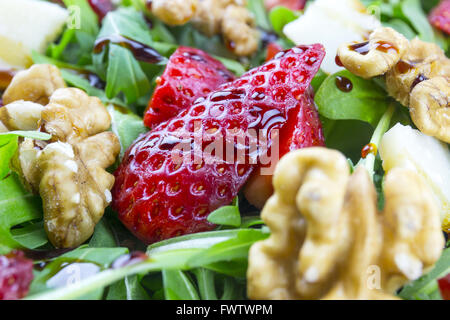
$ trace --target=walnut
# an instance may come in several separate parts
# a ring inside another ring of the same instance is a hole
[[[241,6],[229,5],[225,10],[222,22],[222,33],[228,45],[234,53],[240,56],[246,56],[250,55],[258,49],[258,45],[259,35],[257,30],[255,29],[254,20],[247,8]]]
[[[169,25],[182,25],[186,23],[193,18],[197,9],[198,4],[198,0],[153,0],[151,4],[151,9],[153,14],[165,23]]]
[[[449,122],[450,112],[448,104],[448,94],[450,90],[450,61],[440,47],[433,43],[424,42],[416,38],[410,41],[405,45],[397,45],[404,40],[392,40],[405,38],[400,34],[389,27],[376,30],[370,35],[370,42],[374,38],[380,43],[389,43],[399,48],[397,54],[391,53],[388,60],[389,51],[385,53],[381,52],[376,55],[382,55],[387,59],[382,62],[375,60],[369,63],[360,64],[368,58],[372,50],[365,56],[351,51],[347,45],[343,45],[338,53],[340,60],[349,71],[357,75],[368,78],[384,74],[388,93],[405,106],[409,108],[411,117],[415,125],[424,133],[448,143],[450,142],[450,126]],[[380,62],[381,68],[375,66]],[[389,32],[382,32],[382,30],[389,30]]]
[[[444,51],[435,44],[424,42],[416,38],[411,41],[408,49],[396,66],[386,73],[386,82],[388,93],[406,107],[409,105],[410,93],[418,81],[439,76],[450,76],[450,61],[445,55]]]
[[[18,100],[0,108],[0,121],[8,130],[6,131],[21,130],[37,130],[39,121],[41,117],[41,113],[44,107],[37,103],[22,100]]]
[[[339,152],[316,147],[294,151],[282,158],[276,169],[273,181],[275,192],[263,209],[262,218],[271,230],[271,237],[253,245],[249,253],[248,284],[248,296],[253,299],[384,299],[395,298],[393,292],[406,282],[417,278],[439,258],[444,244],[444,239],[440,229],[439,211],[429,188],[414,171],[402,168],[394,168],[387,173],[385,184],[386,207],[382,213],[378,213],[376,190],[365,168],[359,166],[351,176],[346,158]]]
[[[46,132],[52,135],[52,141],[60,141],[74,143],[78,140],[86,138],[94,134],[108,130],[111,123],[111,117],[99,98],[88,96],[84,91],[74,88],[64,88],[56,90],[50,98],[49,103],[42,112],[41,124],[40,125],[41,131]]]
[[[407,49],[408,45],[408,40],[402,35],[391,28],[387,27],[379,27],[371,33],[367,42],[358,44],[344,44],[339,47],[338,52],[339,59],[345,67],[347,69],[354,74],[364,78],[369,78],[384,74],[394,66],[401,58]]]
[[[19,145],[18,151],[12,163],[13,168],[19,173],[26,187],[34,193],[39,193],[43,201],[44,217],[44,226],[50,241],[57,247],[68,248],[78,246],[91,236],[97,223],[103,215],[105,209],[112,200],[110,191],[114,182],[114,176],[104,170],[113,164],[120,150],[120,143],[115,134],[107,131],[111,123],[111,118],[105,107],[97,97],[91,97],[81,90],[74,88],[61,88],[56,90],[47,99],[49,103],[45,106],[28,101],[16,101],[4,107],[9,118],[0,118],[11,129],[38,129],[53,135],[49,143],[25,138]]]
[[[16,74],[4,93],[2,98],[5,105],[15,101],[22,100],[34,102],[42,105],[46,105],[50,96],[51,96],[56,89],[67,87],[58,68],[52,65],[44,64],[37,64],[26,70],[21,71]]]
[[[258,50],[259,34],[256,28],[253,17],[246,7],[246,1],[242,0],[153,0],[151,8],[152,13],[169,25],[182,25],[191,21],[196,28],[208,36],[222,34],[227,45],[236,55],[243,56],[247,56],[252,54]]]
[[[450,143],[450,109],[449,104],[450,90],[450,86],[448,78],[440,77],[435,77],[431,79],[424,81],[416,85],[411,94],[411,99],[409,108],[411,117],[413,121],[420,131],[428,135],[433,136],[447,143]]]

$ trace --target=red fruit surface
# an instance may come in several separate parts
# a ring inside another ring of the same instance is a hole
[[[438,283],[442,298],[445,300],[450,300],[450,274],[447,275],[447,276],[438,280]]]
[[[304,102],[304,94],[318,70],[325,54],[322,44],[297,47],[285,52],[281,52],[271,61],[246,73],[240,78],[230,83],[225,84],[172,119],[162,123],[153,130],[139,138],[127,151],[121,164],[115,173],[116,181],[112,191],[113,195],[113,208],[118,212],[120,220],[140,239],[148,243],[184,234],[210,230],[214,227],[207,219],[208,214],[219,207],[229,204],[258,165],[258,160],[250,163],[250,159],[258,159],[270,150],[270,141],[268,145],[269,150],[257,151],[248,148],[248,142],[233,139],[233,135],[242,138],[249,129],[261,130],[270,138],[275,129],[282,129],[289,117],[298,117]],[[206,152],[213,141],[222,148],[215,152]],[[220,156],[221,149],[234,152],[234,156]],[[186,162],[174,159],[174,154],[186,157]],[[194,148],[182,151],[178,146]],[[202,161],[192,161],[194,157],[200,157]],[[241,151],[244,157],[236,157]]]
[[[276,54],[283,50],[283,47],[275,42],[270,42],[267,47],[266,62],[274,58]]]
[[[219,61],[213,58],[206,53],[198,49],[186,47],[179,47],[170,58],[163,75],[157,81],[157,85],[144,116],[144,123],[147,127],[152,128],[164,121],[172,118],[184,110],[192,106],[198,98],[204,97],[224,83],[234,80],[233,74],[227,70],[225,66]]]
[[[277,6],[284,6],[292,10],[303,10],[305,6],[306,2],[306,0],[265,0],[265,5],[268,10],[269,10]]]
[[[100,20],[101,21],[105,17],[107,13],[114,10],[115,9],[113,4],[111,0],[88,0],[89,3],[94,12],[96,13]]]
[[[0,300],[14,300],[23,298],[28,292],[30,284],[33,278],[32,268],[34,263],[29,259],[25,258],[23,252],[19,251],[14,251],[6,255],[0,256]]]
[[[440,3],[437,7],[433,9],[429,16],[429,20],[432,25],[448,34],[450,34],[450,0],[444,0],[440,2]]]

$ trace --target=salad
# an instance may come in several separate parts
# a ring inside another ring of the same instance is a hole
[[[450,0],[440,0],[65,0],[0,0],[0,299],[212,300],[357,299],[450,299],[450,107]]]

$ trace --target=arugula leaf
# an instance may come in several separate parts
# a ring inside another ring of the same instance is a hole
[[[214,224],[231,226],[238,227],[241,225],[241,218],[239,208],[237,205],[232,205],[226,206],[221,207],[209,214],[207,220]]]
[[[202,300],[217,300],[217,297],[215,289],[215,273],[207,269],[201,268],[198,269],[194,270],[194,273],[196,277],[199,289],[200,296]]]
[[[117,96],[122,91],[125,95],[127,103],[133,103],[141,96],[150,90],[150,83],[138,62],[130,51],[116,44],[109,44],[109,61],[107,69],[107,75],[106,80],[107,84],[105,89],[106,95],[109,99]]]
[[[140,282],[139,276],[135,275],[133,276],[129,276],[125,277],[122,281],[119,281],[113,284],[109,287],[108,292],[106,298],[108,300],[146,300],[150,299],[149,295],[142,286]]]
[[[385,112],[390,102],[385,91],[373,81],[363,79],[352,74],[349,71],[345,70],[332,75],[325,79],[315,97],[315,101],[321,115],[329,119],[338,120],[359,120],[370,123],[374,128],[381,117]],[[348,78],[351,82],[354,88],[349,92],[342,92],[336,85],[336,80],[338,76]]]
[[[12,233],[14,239],[23,247],[30,249],[35,249],[43,246],[48,243],[48,239],[45,231],[43,221],[38,221],[40,222],[27,224],[23,227],[19,228],[15,228],[11,230],[11,235]]]
[[[116,247],[117,245],[114,235],[105,217],[103,217],[100,221],[95,227],[94,233],[89,242],[89,247],[97,248],[101,248],[101,247],[105,248]]]
[[[414,28],[418,33],[420,38],[425,41],[432,42],[434,41],[434,35],[433,30],[421,6],[420,0],[403,0],[401,4],[401,9],[403,14],[407,18]]]
[[[409,25],[409,24],[400,19],[393,19],[383,23],[384,26],[393,28],[393,29],[402,34],[409,40],[412,40],[415,36],[416,38],[416,34]]]
[[[278,34],[282,34],[283,29],[285,25],[292,21],[296,20],[300,15],[300,13],[298,12],[293,11],[286,7],[282,6],[277,6],[270,11],[269,15],[269,19],[274,31],[278,33]]]
[[[255,20],[257,26],[268,31],[272,30],[271,26],[264,3],[264,0],[252,0],[247,2],[247,7],[251,13],[253,13]]]
[[[188,265],[192,267],[198,267],[203,266],[220,261],[230,261],[247,257],[250,246],[257,241],[265,239],[269,236],[269,234],[261,232],[261,230],[247,229],[243,229],[237,233],[237,236],[226,241],[221,242],[214,245],[208,249],[194,256],[188,261]]]
[[[42,140],[48,140],[52,137],[48,134],[35,131],[9,131],[11,132],[0,133],[0,180],[7,176],[10,171],[9,166],[11,158],[13,157],[18,147],[18,137],[25,137],[33,139]]]
[[[69,9],[76,8],[72,13],[73,13],[67,27],[64,32],[58,44],[51,44],[48,48],[47,52],[51,58],[73,63],[80,65],[85,65],[90,63],[92,59],[91,54],[94,44],[96,36],[99,30],[98,23],[98,17],[92,9],[87,0],[63,0],[64,3]]]
[[[17,175],[14,173],[5,179],[0,180],[0,254],[4,254],[15,248],[23,248],[25,243],[18,242],[11,233],[11,228],[20,224],[38,219],[42,219],[42,215],[41,202],[40,198],[31,194],[24,189]]]
[[[166,300],[200,300],[199,296],[195,287],[188,275],[182,271],[178,270],[163,270],[162,273],[164,287],[164,291]]]
[[[440,295],[439,286],[438,288],[437,280],[441,278],[450,273],[450,248],[446,248],[443,252],[440,258],[437,262],[432,270],[428,273],[416,280],[404,286],[402,290],[400,291],[399,296],[404,299],[413,300],[417,300],[442,299]]]
[[[144,125],[142,119],[133,113],[127,110],[116,106],[110,105],[107,109],[111,116],[112,122],[112,131],[116,134],[119,139],[121,145],[121,149],[119,158],[122,159],[125,152],[128,148],[138,137],[140,135],[148,131],[148,129]]]

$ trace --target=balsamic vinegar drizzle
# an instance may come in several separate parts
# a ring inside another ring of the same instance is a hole
[[[94,47],[94,53],[100,53],[107,44],[110,43],[116,44],[128,49],[131,51],[137,60],[148,63],[156,63],[161,62],[164,58],[154,49],[147,45],[124,36],[118,35],[113,35],[101,38],[96,41]]]
[[[398,53],[398,49],[392,44],[388,42],[384,41],[379,41],[374,45],[374,49],[385,53],[389,53],[393,52]],[[349,49],[358,53],[362,55],[367,55],[371,48],[370,47],[370,43],[369,41],[365,41],[365,42],[349,45]]]
[[[336,76],[335,82],[338,89],[342,91],[347,93],[353,90],[353,85],[350,79],[347,78],[342,76]]]

